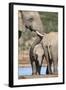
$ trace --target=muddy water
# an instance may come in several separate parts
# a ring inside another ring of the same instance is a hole
[[[19,67],[18,70],[18,76],[22,76],[23,74],[23,76],[28,75],[32,75],[32,68],[30,67]],[[45,75],[46,73],[46,67],[42,67],[41,70],[41,74]]]

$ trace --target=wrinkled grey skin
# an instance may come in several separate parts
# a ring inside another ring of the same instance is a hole
[[[39,44],[42,39],[42,36],[38,35],[36,32],[37,31],[41,33],[42,35],[44,30],[43,25],[41,21],[39,13],[35,11],[34,12],[32,11],[19,11],[19,15],[18,13],[19,17],[18,22],[18,27],[20,31],[19,31],[19,44],[21,44],[21,36],[22,34],[20,32],[23,31],[27,32],[25,31],[29,29],[32,33],[32,31],[35,32],[35,38],[36,37],[34,41],[31,46],[32,49],[34,49],[35,45]],[[22,39],[22,41],[23,41],[23,40]]]
[[[24,26],[28,29],[30,29],[32,31],[36,31],[36,30],[40,32],[41,33],[43,33],[43,25],[41,21],[39,13],[34,11],[35,12],[31,11],[23,11],[22,14]]]
[[[52,73],[57,74],[58,72],[58,33],[56,32],[51,32],[48,34],[44,35],[44,36],[41,42],[45,53],[45,57],[47,62],[48,67],[47,68],[48,72],[47,73],[51,74]],[[52,66],[53,64],[53,68],[52,70]]]
[[[32,52],[32,49],[30,48],[30,52],[29,55],[30,55],[31,66],[32,65],[32,74],[34,75],[34,74],[37,74],[40,75],[41,72],[41,66],[42,66],[42,63],[44,58],[44,51],[41,44],[36,45],[34,48]],[[32,53],[33,52],[33,53]]]
[[[28,29],[31,31],[35,32],[36,35],[36,39],[35,40],[32,44],[29,52],[30,52],[30,56],[29,54],[30,58],[30,60],[32,67],[32,73],[33,71],[32,75],[33,74],[39,73],[40,74],[41,63],[40,65],[39,63],[39,57],[38,59],[39,55],[37,55],[37,58],[35,54],[37,53],[32,52],[35,50],[35,46],[41,42],[42,38],[42,36],[38,35],[36,32],[37,31],[42,34],[43,34],[43,25],[41,21],[40,16],[38,12],[24,11],[22,13],[24,26],[26,27],[26,31]],[[40,63],[42,60],[41,58]],[[42,57],[42,56],[43,55],[39,56]],[[37,50],[37,49],[36,48],[36,50]],[[35,57],[36,57],[36,58],[35,59]],[[40,68],[39,69],[39,67],[40,67]]]
[[[41,43],[44,51],[45,51],[45,57],[47,61],[48,66],[47,69],[47,73],[52,73],[52,70],[55,74],[57,71],[57,67],[58,61],[57,63],[58,59],[58,50],[57,52],[58,48],[58,44],[57,40],[59,40],[55,38],[57,38],[56,35],[52,34],[46,34],[43,38],[43,39],[39,36],[37,34],[37,37],[33,44],[32,45],[30,49],[30,57],[32,68],[33,66],[32,62],[35,58],[33,56],[33,51],[35,46],[41,42],[41,39],[42,41],[42,43]],[[38,12],[32,12],[26,11],[28,12],[25,11],[21,12],[22,22],[22,23],[24,27],[24,30],[26,26],[26,31],[28,29],[35,32],[36,30],[40,32],[42,35],[43,33],[43,26]],[[53,71],[51,67],[51,66],[53,65]]]
[[[49,34],[45,34],[41,42],[39,43],[41,44],[38,44],[34,47],[33,52],[31,48],[30,49],[30,54],[29,52],[30,58],[30,59],[32,67],[32,74],[39,74],[40,75],[42,63],[43,63],[43,60],[44,56],[47,62],[47,67],[46,74],[58,74],[58,33],[56,32],[50,32]]]

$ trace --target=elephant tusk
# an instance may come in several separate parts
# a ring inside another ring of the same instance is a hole
[[[37,31],[36,30],[37,35],[41,36],[42,38],[44,35]]]

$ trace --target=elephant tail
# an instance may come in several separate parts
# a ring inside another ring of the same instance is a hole
[[[51,46],[48,46],[48,53],[50,60],[52,58],[51,55]]]

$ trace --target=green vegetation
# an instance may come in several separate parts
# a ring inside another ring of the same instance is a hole
[[[58,13],[52,12],[39,12],[40,16],[41,19],[44,27],[45,32],[47,33],[52,31],[57,32],[58,30]]]

